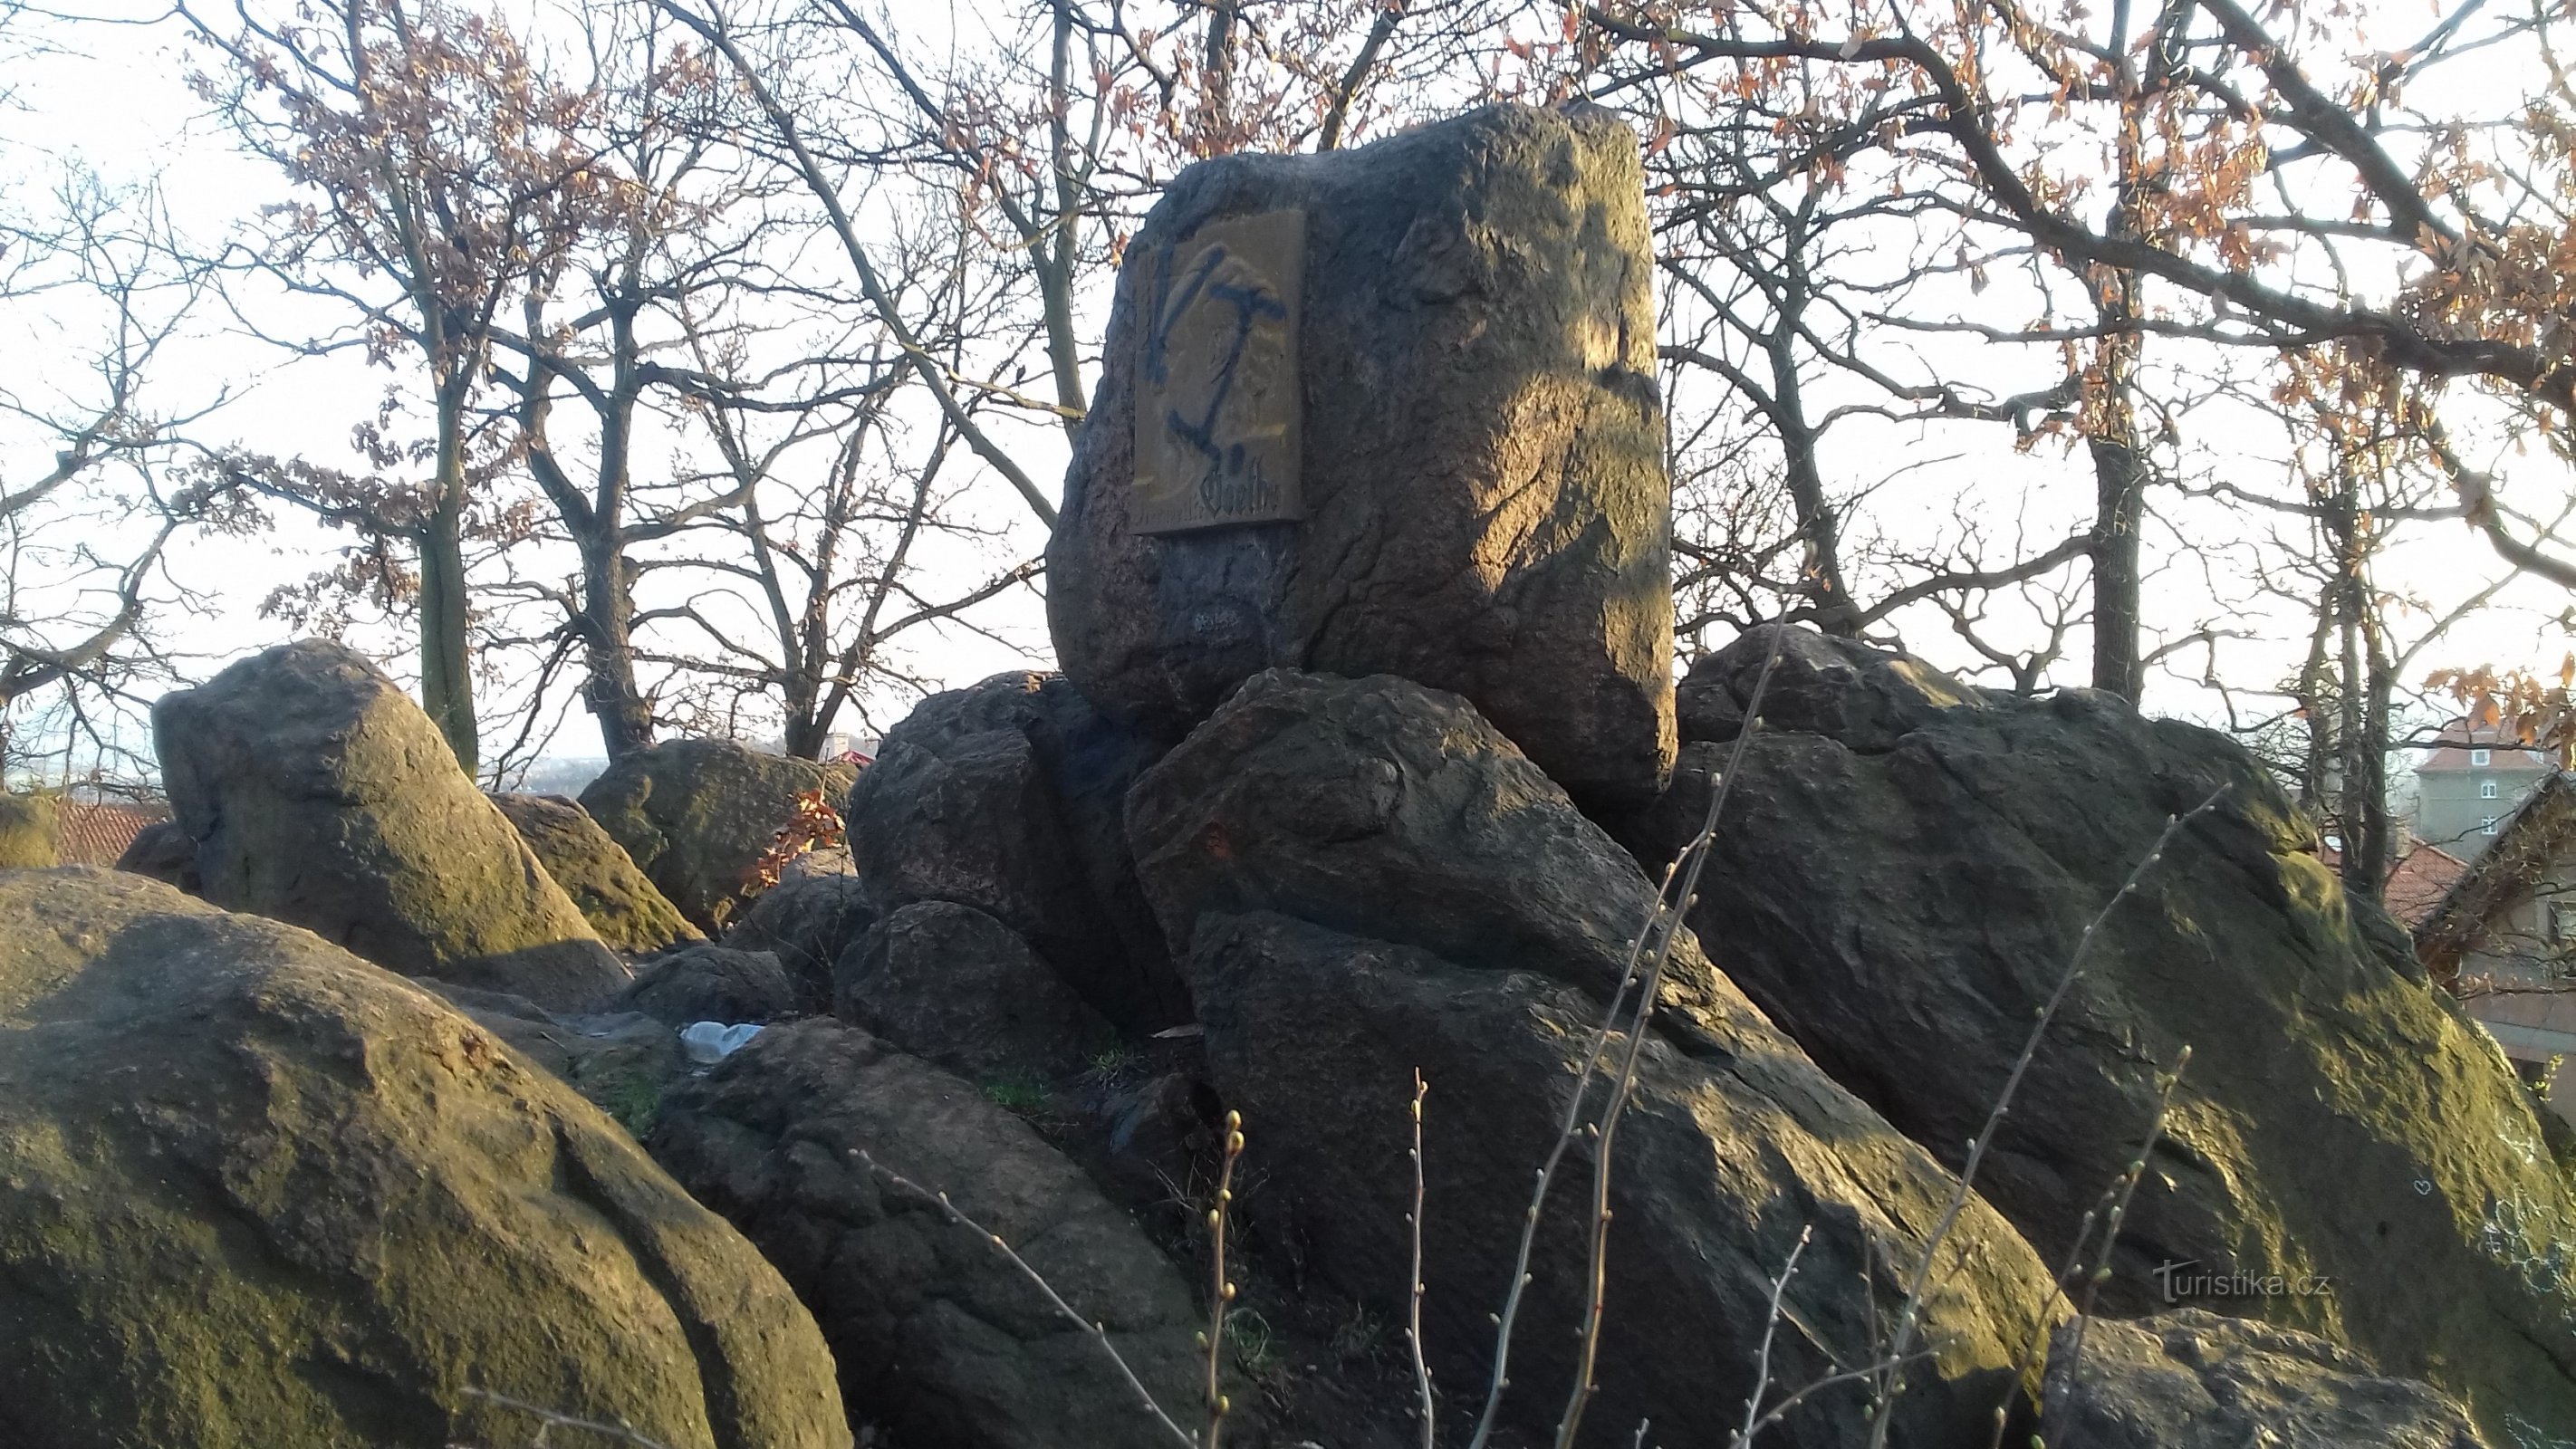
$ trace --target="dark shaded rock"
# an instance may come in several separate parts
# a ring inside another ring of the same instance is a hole
[[[605,943],[614,950],[631,955],[649,954],[704,937],[647,879],[624,850],[578,803],[565,796],[501,793],[491,798]]]
[[[785,880],[757,897],[726,931],[720,944],[735,950],[771,953],[797,984],[798,999],[805,1010],[818,1013],[829,1010],[833,986],[832,973],[840,957],[863,938],[877,917],[866,886],[854,875],[832,874]]]
[[[26,793],[0,793],[0,869],[50,868],[61,863],[61,832],[58,797],[50,794]]]
[[[2422,1382],[2382,1377],[2360,1357],[2311,1335],[2192,1308],[2138,1320],[2093,1319],[2060,1327],[2052,1344],[2042,1437],[2047,1444],[2092,1449],[2379,1449],[2487,1449],[2487,1444],[2456,1405]]]
[[[775,955],[700,943],[639,965],[634,983],[607,1004],[610,1010],[637,1012],[674,1027],[700,1021],[765,1023],[812,1011],[814,1007],[802,999],[797,980],[788,974]]]
[[[115,868],[158,880],[192,894],[202,894],[202,883],[197,874],[194,843],[175,819],[148,823],[134,838],[115,863]]]
[[[430,717],[363,657],[333,642],[308,639],[238,661],[201,688],[168,694],[153,707],[155,737],[175,820],[191,840],[204,896],[215,904],[291,922],[388,969],[521,994],[551,1007],[577,1005],[623,986],[629,975],[500,812],[466,777]]]
[[[679,738],[621,758],[581,792],[579,803],[631,857],[634,863],[687,919],[710,935],[719,932],[761,889],[754,872],[794,813],[799,795],[820,791],[827,800],[839,800],[851,785],[853,769],[760,752],[731,741]]]
[[[441,1001],[297,928],[228,913],[131,874],[81,868],[0,878],[0,1183],[0,1442],[60,1449],[172,1445],[264,1449],[528,1443],[543,1426],[477,1390],[597,1421],[620,1422],[670,1449],[832,1449],[852,1442],[816,1326],[750,1244],[687,1196],[598,1111]]]
[[[1699,659],[1677,689],[1682,740],[1728,742],[1740,731],[1744,707],[1777,640],[1779,654],[1760,706],[1768,727],[1777,731],[1827,734],[1862,752],[1892,747],[1898,738],[1946,708],[1983,706],[1984,693],[1911,656],[1877,649],[1857,641],[1827,637],[1807,629],[1767,626],[1749,632],[1730,647]]]
[[[672,1092],[650,1140],[655,1155],[696,1194],[759,1243],[822,1323],[852,1402],[869,1404],[902,1443],[1004,1449],[1169,1449],[1170,1435],[1152,1420],[1091,1337],[1067,1322],[989,1240],[950,1218],[934,1200],[891,1183],[854,1158],[860,1150],[927,1190],[944,1191],[959,1208],[1004,1239],[1086,1318],[1099,1323],[1145,1384],[1177,1415],[1196,1405],[1197,1318],[1183,1281],[1130,1220],[1036,1134],[964,1081],[838,1023],[818,1019],[771,1028],[723,1062]]]
[[[639,1139],[649,1130],[670,1085],[689,1071],[689,1064],[671,1025],[633,1011],[554,1014],[523,997],[462,987],[428,978],[415,978],[416,984],[437,993],[458,1010],[589,1100]]]
[[[2174,817],[2226,786],[2224,803],[2183,830],[2131,899],[2106,918],[1977,1185],[2052,1262],[2062,1260],[2089,1208],[2135,1154],[2159,1108],[2159,1075],[2192,1053],[2101,1294],[2104,1311],[2131,1315],[2170,1306],[2158,1268],[2179,1263],[2212,1280],[2326,1277],[2328,1292],[2207,1300],[2206,1304],[2343,1340],[2395,1375],[2423,1378],[2466,1401],[2491,1436],[2513,1412],[2561,1438],[2576,1434],[2576,1207],[2519,1084],[2490,1039],[2420,981],[2403,937],[2377,908],[2347,900],[2291,803],[2240,747],[2220,736],[2083,691],[2021,703],[1977,696],[1905,660],[1866,661],[1857,659],[1837,706],[1828,672],[1794,670],[1736,778],[1692,923],[1731,976],[1831,1074],[1950,1164],[1960,1162],[2085,931]],[[1648,833],[1668,852],[1696,828],[1727,746],[1695,744]],[[1769,641],[1755,636],[1693,672],[1749,679]]]
[[[1007,927],[982,911],[944,901],[925,901],[901,908],[881,921],[840,965],[835,1013],[904,1050],[979,1081],[1018,1075],[1056,1081],[1083,1071],[1088,1056],[1115,1039],[1115,1031]]]
[[[1141,873],[1186,958],[1217,1088],[1246,1118],[1259,1173],[1292,1202],[1316,1269],[1354,1296],[1400,1314],[1411,1193],[1406,1106],[1416,1066],[1427,1076],[1426,1333],[1442,1380],[1480,1385],[1535,1166],[1545,1156],[1654,890],[1630,858],[1464,700],[1386,676],[1351,681],[1274,671],[1257,676],[1136,786],[1129,812]],[[1774,1352],[1774,1383],[1797,1386],[1867,1360],[1956,1185],[1949,1174],[1806,1060],[1684,939],[1677,942],[1613,1172],[1607,1327],[1588,1443],[1625,1444],[1642,1416],[1665,1443],[1723,1444],[1752,1388],[1769,1287],[1804,1228],[1813,1232]],[[2016,1391],[2010,1364],[2041,1328],[2047,1274],[2016,1233],[1973,1197],[1947,1243],[1924,1320],[1938,1352],[1915,1371],[1898,1405],[1898,1443],[1966,1443]],[[1589,1190],[1589,1145],[1576,1144],[1539,1244],[1512,1367],[1514,1411],[1525,1425],[1552,1425],[1571,1375],[1571,1332],[1585,1298],[1580,1195]],[[1866,1437],[1864,1394],[1822,1392],[1765,1437],[1765,1443],[1839,1449]]]
[[[875,762],[852,789],[845,817],[852,856],[882,910],[933,899],[973,907],[1009,927],[1098,1010],[1129,1032],[1142,1034],[1189,1020],[1188,997],[1135,877],[1122,822],[1126,790],[1159,752],[1102,716],[1060,676],[1015,671],[926,699],[887,735]]]
[[[1610,112],[1501,105],[1345,152],[1307,156],[1231,155],[1190,167],[1170,184],[1127,249],[1108,326],[1101,381],[1077,444],[1047,562],[1050,630],[1068,678],[1113,717],[1169,740],[1203,719],[1239,681],[1274,665],[1349,674],[1393,673],[1466,695],[1549,774],[1587,801],[1650,796],[1672,761],[1670,494],[1663,468],[1649,234],[1635,136]],[[1302,392],[1302,519],[1170,534],[1135,533],[1139,363],[1181,252],[1208,226],[1283,208],[1303,208],[1304,256],[1295,377]]]

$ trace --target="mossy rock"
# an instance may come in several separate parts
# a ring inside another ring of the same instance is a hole
[[[548,872],[610,948],[629,955],[648,954],[704,939],[703,935],[647,878],[624,849],[575,800],[557,795],[502,793],[491,797]]]
[[[2427,981],[2401,928],[2320,864],[2315,833],[2267,773],[2230,738],[2082,689],[2033,700],[1985,694],[1907,657],[1801,631],[1759,630],[1699,662],[1683,690],[1696,731],[1731,736],[1775,643],[1780,650],[1740,769],[1725,738],[1690,742],[1673,792],[1637,833],[1670,851],[1700,828],[1718,774],[1729,776],[1724,816],[1690,921],[1749,995],[1835,1077],[1947,1163],[1958,1164],[2029,1038],[2035,1016],[2083,955],[1976,1185],[2054,1263],[2075,1247],[2089,1210],[2159,1125],[2097,1303],[2113,1317],[2194,1305],[2316,1334],[2459,1399],[2495,1443],[2576,1440],[2576,1201],[2547,1125],[2491,1038]],[[2176,818],[2186,818],[2151,867],[2122,890]]]
[[[550,1007],[579,1005],[623,987],[629,975],[497,808],[475,787],[426,713],[362,656],[329,641],[305,640],[238,661],[201,688],[166,695],[153,709],[155,734],[176,821],[193,843],[197,876],[208,901],[298,924],[388,969],[525,995]]]
[[[61,844],[58,796],[38,793],[13,793],[0,796],[0,869],[44,868],[59,865]]]
[[[754,877],[760,861],[773,848],[776,832],[794,816],[798,796],[818,791],[831,803],[843,799],[857,774],[852,768],[763,753],[729,741],[680,738],[621,758],[580,794],[580,804],[627,853],[648,878],[692,923],[712,936],[763,890]]]
[[[337,1449],[529,1444],[545,1427],[535,1410],[619,1425],[668,1449],[844,1449],[851,1443],[828,1352],[811,1318],[749,1243],[687,1196],[599,1111],[441,1000],[297,928],[222,911],[132,874],[77,868],[0,877],[0,1214],[0,1443],[62,1449]]]

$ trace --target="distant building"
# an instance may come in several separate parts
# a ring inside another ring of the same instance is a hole
[[[2413,828],[2416,835],[2462,861],[2473,861],[2488,849],[2514,811],[2541,782],[2555,775],[2555,762],[2548,752],[2521,748],[2493,726],[2472,728],[2466,719],[2455,719],[2443,728],[2417,767],[2418,791]]]
[[[2576,1053],[2576,776],[2550,770],[2499,823],[2484,852],[2471,861],[2414,929],[2418,955],[2435,978],[2458,995],[2466,1012],[2485,1026],[2528,1080],[2548,1088],[2562,1058]],[[2571,1084],[2564,1101],[2551,1094],[2561,1114],[2576,1120],[2576,1084]]]

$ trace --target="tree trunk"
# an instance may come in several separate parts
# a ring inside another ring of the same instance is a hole
[[[2141,650],[2142,594],[2140,537],[2148,469],[2125,425],[2113,433],[2098,433],[2088,440],[2097,479],[2097,509],[2091,553],[2094,647],[2091,687],[2136,702],[2142,697],[2144,680]],[[2118,409],[2125,423],[2126,405]]]
[[[632,607],[624,559],[613,540],[589,538],[582,543],[584,607],[579,623],[586,650],[585,704],[597,721],[606,755],[612,762],[652,746],[656,728],[650,705],[638,687],[630,626]]]
[[[419,539],[421,574],[419,605],[423,707],[448,741],[461,767],[471,776],[479,769],[479,746],[468,645],[468,611],[463,543],[464,485],[460,419],[442,416],[438,449],[437,503]]]

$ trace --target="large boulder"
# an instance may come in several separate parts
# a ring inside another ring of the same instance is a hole
[[[59,796],[40,793],[0,793],[0,869],[46,868],[59,864],[62,843]]]
[[[611,1010],[637,1012],[676,1027],[707,1020],[722,1023],[763,1023],[823,1011],[829,1003],[806,999],[797,980],[772,953],[744,951],[699,943],[639,965],[634,983],[607,1004]]]
[[[1159,1030],[1190,1020],[1189,1001],[1135,875],[1124,832],[1123,802],[1129,786],[1160,751],[1105,718],[1060,676],[1013,671],[968,688],[929,696],[887,734],[876,760],[852,788],[844,820],[857,870],[884,911],[920,901],[945,901],[983,911],[1025,939],[1044,961],[1107,1017],[1132,1033]]]
[[[295,927],[227,913],[132,874],[75,869],[0,877],[0,884],[0,1272],[0,1443],[73,1449],[185,1444],[210,1449],[435,1449],[456,1444],[528,1444],[545,1429],[525,1408],[615,1424],[671,1449],[829,1449],[850,1444],[827,1350],[810,1317],[748,1242],[688,1197],[598,1111],[434,997]]]
[[[833,988],[833,970],[845,952],[865,936],[877,916],[868,889],[855,875],[827,874],[786,880],[758,896],[728,927],[720,942],[730,949],[773,954],[797,985],[799,997],[817,1011],[828,1010]]]
[[[1399,675],[1465,695],[1549,774],[1587,802],[1652,794],[1672,760],[1670,506],[1656,369],[1651,245],[1635,136],[1609,111],[1497,105],[1353,150],[1306,156],[1232,155],[1194,165],[1170,183],[1127,249],[1110,315],[1100,383],[1077,443],[1047,560],[1049,623],[1062,668],[1083,693],[1121,721],[1170,739],[1204,718],[1234,685],[1268,666]],[[1255,465],[1281,473],[1275,506],[1237,509],[1237,471]],[[1197,448],[1216,461],[1171,478]]]
[[[1197,1316],[1184,1282],[1127,1215],[1106,1201],[1079,1170],[970,1084],[836,1022],[813,1020],[772,1028],[667,1099],[649,1145],[677,1178],[759,1244],[812,1309],[835,1353],[847,1395],[870,1408],[901,1443],[1004,1449],[1169,1449],[1170,1441],[1089,1334],[1064,1319],[993,1241],[951,1218],[938,1201],[893,1183],[856,1158],[860,1151],[929,1192],[941,1193],[1004,1242],[1111,1341],[1159,1402],[1185,1420],[1197,1407]]]
[[[721,931],[763,888],[756,870],[794,814],[799,797],[818,792],[828,801],[838,801],[851,786],[853,768],[764,753],[724,739],[669,740],[618,760],[581,792],[579,803],[627,853],[659,891],[692,923],[710,935]]]
[[[2085,1319],[2061,1326],[2051,1346],[2042,1441],[2074,1449],[2489,1449],[2459,1407],[2423,1383],[2380,1376],[2367,1361],[2312,1335],[2192,1308],[2137,1320]],[[2539,1440],[2503,1440],[2503,1444],[2536,1446]]]
[[[195,871],[205,897],[217,905],[289,921],[388,969],[525,995],[548,1006],[576,1005],[622,986],[628,974],[494,804],[474,786],[426,713],[362,656],[334,642],[307,640],[270,649],[230,666],[201,688],[168,694],[153,707],[154,732],[175,821],[193,843]]]
[[[114,863],[116,869],[156,879],[192,894],[202,894],[202,883],[197,874],[194,842],[175,820],[159,820],[143,827]]]
[[[1481,1385],[1536,1165],[1547,1155],[1656,890],[1631,859],[1465,700],[1386,676],[1350,681],[1276,670],[1254,677],[1132,791],[1129,822],[1146,888],[1185,955],[1217,1089],[1246,1116],[1256,1172],[1291,1202],[1314,1267],[1355,1297],[1401,1314],[1412,1181],[1406,1107],[1416,1067],[1431,1083],[1426,1127],[1425,1334],[1441,1381]],[[1780,1395],[1874,1359],[1957,1181],[1817,1069],[1716,971],[1683,932],[1663,981],[1632,1108],[1618,1129],[1594,1444],[1626,1443],[1641,1417],[1664,1443],[1724,1444],[1755,1384],[1771,1286],[1804,1230],[1813,1238],[1785,1295],[1771,1382]],[[1898,1406],[1898,1443],[1966,1443],[2019,1391],[2012,1367],[2041,1333],[2048,1276],[2020,1236],[1972,1195],[1937,1256],[1921,1346]],[[1536,1252],[1512,1365],[1512,1411],[1530,1426],[1551,1426],[1571,1376],[1572,1331],[1584,1303],[1591,1139],[1568,1149]],[[1848,1384],[1816,1393],[1763,1440],[1804,1449],[1841,1449],[1866,1438],[1868,1395]]]
[[[644,956],[705,937],[645,876],[625,851],[576,801],[560,795],[501,793],[491,797],[558,885],[562,887],[605,944],[622,953]]]
[[[835,1014],[907,1051],[979,1081],[1018,1078],[1058,1081],[1083,1071],[1089,1056],[1115,1040],[1114,1030],[1036,956],[1023,940],[996,919],[974,908],[943,901],[925,901],[901,908],[882,920],[840,965]]]
[[[2402,934],[2376,907],[2346,898],[2291,802],[2243,750],[2222,736],[2082,690],[2039,701],[1988,697],[1909,659],[1789,633],[1690,919],[1731,977],[1828,1072],[1948,1163],[1958,1164],[2094,921],[2168,825],[2224,787],[2218,806],[2185,826],[2100,928],[1991,1150],[1978,1186],[2052,1262],[2062,1258],[2158,1113],[2164,1075],[2191,1049],[2099,1301],[2123,1316],[2194,1302],[2337,1338],[2399,1377],[2422,1378],[2463,1399],[2492,1435],[2514,1413],[2562,1438],[2576,1436],[2576,1206],[2523,1090],[2492,1041],[2425,983]],[[1673,790],[1643,833],[1669,851],[1697,828],[1729,744],[1690,745]],[[1728,695],[1739,719],[1774,636],[1764,630],[1701,662],[1686,693]],[[2244,1292],[2246,1283],[2321,1284],[2315,1291]]]

